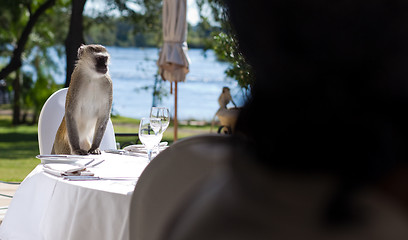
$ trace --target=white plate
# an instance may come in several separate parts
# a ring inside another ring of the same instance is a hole
[[[139,144],[135,145],[130,145],[123,148],[123,150],[134,149],[143,149],[146,147],[142,144]]]
[[[142,152],[147,153],[147,151],[144,145],[142,144],[139,144],[135,145],[130,145],[126,147],[125,147],[122,149],[131,152]],[[160,142],[159,147],[160,151],[161,151],[168,147],[168,142]]]
[[[90,156],[72,155],[37,155],[36,158],[40,159],[42,164],[53,163],[74,163],[80,160],[88,159],[89,160],[94,159],[94,157]]]

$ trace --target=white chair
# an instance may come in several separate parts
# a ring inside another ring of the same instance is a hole
[[[68,88],[64,88],[57,91],[50,96],[45,103],[42,109],[39,117],[38,126],[38,138],[40,154],[43,155],[47,154],[51,154],[52,147],[55,139],[55,136],[63,117],[65,113],[65,101]],[[109,120],[103,138],[100,145],[100,150],[116,149],[116,142],[114,132],[113,125],[110,119]]]
[[[131,202],[129,229],[129,240],[155,240],[162,239],[162,234],[166,232],[168,226],[176,213],[182,207],[184,202],[194,193],[207,176],[229,156],[229,152],[225,149],[225,143],[229,142],[230,136],[226,135],[212,134],[207,134],[183,139],[178,141],[165,150],[150,162],[141,175],[138,181],[133,194]]]

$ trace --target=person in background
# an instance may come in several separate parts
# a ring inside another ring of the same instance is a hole
[[[226,9],[237,38],[240,49],[253,69],[256,78],[251,99],[240,113],[234,135],[225,146],[226,151],[230,151],[226,166],[220,168],[189,201],[185,208],[179,212],[169,228],[166,239],[176,240],[193,239],[371,239],[408,239],[408,119],[405,113],[408,107],[408,4],[401,0],[352,1],[268,0],[257,1],[237,0],[225,0]],[[269,118],[263,114],[273,112],[273,117]]]

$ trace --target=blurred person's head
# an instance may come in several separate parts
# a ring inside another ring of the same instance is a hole
[[[407,127],[408,120],[404,113],[408,107],[408,7],[406,1],[375,0],[371,1],[334,1],[268,0],[263,1],[227,0],[228,13],[241,50],[255,72],[255,82],[252,99],[241,116],[237,129],[252,138],[260,155],[259,160],[276,169],[281,168],[304,171],[326,171],[339,173],[343,175],[353,174],[363,178],[369,178],[381,174],[399,162],[403,162],[407,157],[408,132]],[[258,118],[268,112],[273,114],[267,120]],[[251,123],[257,123],[258,129],[254,129]]]
[[[332,174],[341,180],[328,205],[326,213],[330,222],[349,221],[355,212],[350,204],[349,198],[362,189],[373,187],[391,196],[408,209],[408,119],[405,113],[408,108],[408,2],[401,0],[339,1],[277,0],[249,1],[245,0],[226,0],[227,12],[238,40],[239,47],[254,71],[255,79],[252,96],[238,120],[236,132],[243,134],[252,141],[257,163],[275,171]]]

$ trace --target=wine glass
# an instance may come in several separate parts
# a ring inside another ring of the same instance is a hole
[[[162,127],[161,135],[165,130],[166,130],[169,125],[170,121],[170,118],[169,109],[165,107],[152,107],[150,112],[150,116],[152,119],[152,117],[161,119]]]
[[[170,120],[170,116],[169,109],[165,107],[152,107],[150,113],[150,117],[160,118],[161,120],[162,125],[162,129],[160,133],[162,138],[164,132],[167,128],[169,126]],[[158,155],[159,151],[160,153],[160,147],[158,143],[156,151]]]
[[[159,133],[162,131],[162,126],[160,118],[142,118],[140,122],[139,131],[139,138],[140,140],[147,150],[149,163],[151,161],[152,157],[152,151],[154,147],[160,143],[162,136],[163,135]]]

